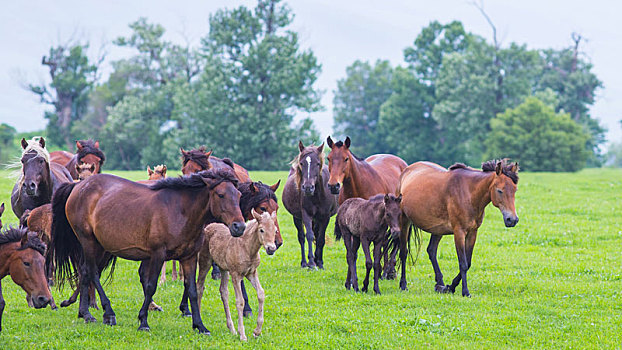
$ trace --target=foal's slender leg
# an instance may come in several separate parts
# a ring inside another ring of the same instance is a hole
[[[323,251],[325,244],[325,237],[326,229],[328,225],[330,218],[322,218],[318,219],[317,230],[315,231],[317,235],[316,239],[315,260],[316,265],[320,269],[324,269],[323,264]]]
[[[399,253],[401,264],[401,268],[400,289],[404,291],[408,290],[407,286],[406,275],[406,264],[408,253],[408,242],[410,238],[411,232],[411,227],[409,219],[408,220],[403,213],[400,217],[400,226],[401,232],[399,240]]]
[[[243,300],[242,296],[241,287],[242,276],[236,273],[231,273],[230,271],[234,288],[236,303],[236,307],[238,315],[238,331],[241,341],[247,341],[247,338],[245,334],[245,330],[243,320]]]
[[[249,304],[248,297],[245,287],[244,281],[242,278],[241,283],[241,289],[244,302],[243,315],[244,317],[248,317],[252,316],[252,310]]]
[[[264,311],[265,293],[259,281],[257,269],[248,277],[252,285],[255,289],[257,293],[258,303],[258,311],[257,326],[253,332],[253,336],[257,337],[261,334],[263,322],[264,322]]]
[[[306,231],[306,238],[308,246],[308,262],[307,267],[311,268],[315,268],[316,266],[314,259],[313,248],[313,242],[315,237],[313,229],[313,218],[309,215],[303,209],[303,221]]]
[[[302,221],[302,219],[294,217],[293,218],[294,224],[297,230],[299,243],[301,248],[301,267],[307,267],[307,264],[305,256],[305,240],[304,227]]]
[[[196,280],[197,254],[192,254],[190,257],[180,262],[181,265],[184,272],[184,286],[188,293],[192,314],[193,329],[197,329],[199,333],[209,335],[210,333],[208,329],[203,324],[200,313],[198,304]]]
[[[361,237],[361,243],[365,257],[366,275],[363,284],[362,292],[366,292],[368,291],[369,279],[371,270],[373,266],[373,263],[370,250],[370,244],[369,240],[365,237]]]
[[[199,269],[197,281],[197,294],[199,311],[200,313],[202,297],[204,292],[205,286],[205,282],[207,275],[211,269],[213,260],[212,260],[210,254],[209,256],[209,251],[202,250],[198,256],[198,263]]]
[[[351,252],[351,243],[352,241],[350,232],[347,229],[341,228],[344,244],[346,248],[346,259],[348,267],[346,279],[345,284],[346,289],[348,290],[350,289],[352,285],[352,281]]]
[[[229,279],[229,275],[228,271],[222,271],[221,274],[220,293],[225,313],[226,319],[226,323],[228,328],[233,335],[237,335],[237,331],[236,331],[232,321],[231,315],[228,303],[229,298],[228,283]]]
[[[381,294],[379,288],[379,280],[381,272],[381,268],[380,259],[381,261],[382,248],[386,245],[380,240],[374,241],[374,259],[373,263],[374,269],[374,292],[377,294]]]
[[[432,265],[434,270],[436,283],[435,288],[435,292],[447,292],[448,290],[444,283],[443,279],[443,275],[440,269],[437,259],[437,251],[439,243],[443,236],[439,235],[431,234],[429,243],[427,248],[427,252]]]
[[[351,244],[351,258],[350,256],[352,268],[351,277],[352,284],[354,291],[359,292],[358,283],[357,270],[356,263],[358,256],[358,250],[361,242],[359,236],[352,235]]]

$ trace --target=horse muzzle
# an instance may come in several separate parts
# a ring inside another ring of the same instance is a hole
[[[506,227],[514,227],[518,223],[519,219],[517,216],[513,215],[505,215],[504,213],[504,223]]]
[[[265,246],[266,253],[269,255],[273,255],[276,251],[277,249],[276,245],[272,244]]]
[[[230,230],[231,235],[234,237],[238,237],[242,236],[246,227],[245,223],[243,222],[233,222],[229,228]]]
[[[46,296],[42,295],[38,295],[40,296],[34,297],[32,298],[33,306],[37,309],[44,308],[49,304],[50,300],[51,299]]]
[[[37,184],[33,182],[28,182],[30,183],[24,183],[23,185],[28,196],[35,196],[37,193],[37,188],[38,190]]]
[[[315,185],[304,185],[304,183],[301,187],[303,191],[304,195],[308,197],[313,196],[315,189]]]
[[[338,183],[336,184],[328,184],[329,189],[331,193],[331,194],[335,195],[339,194],[340,188],[340,184]]]

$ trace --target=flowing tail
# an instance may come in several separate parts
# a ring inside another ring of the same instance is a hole
[[[406,237],[404,237],[404,232],[398,237],[394,239],[389,239],[389,251],[392,257],[395,250],[399,251],[401,244],[401,239],[405,239],[405,242],[407,254],[399,254],[399,258],[401,263],[399,266],[405,266],[407,260],[410,260],[411,264],[414,265],[416,264],[420,252],[421,244],[421,230],[417,227],[411,223],[409,223],[406,229],[407,230]],[[411,240],[414,236],[414,243],[417,250],[415,257],[413,257],[411,246]]]
[[[337,220],[335,220],[335,227],[334,232],[336,240],[340,240],[342,237],[342,233],[341,231]]]
[[[65,209],[68,198],[76,184],[77,183],[64,183],[55,192],[52,199],[52,213],[53,217],[52,222],[51,241],[46,256],[46,265],[49,266],[54,259],[56,281],[61,289],[67,279],[73,288],[77,287],[78,278],[78,268],[84,260],[82,247],[67,219]]]

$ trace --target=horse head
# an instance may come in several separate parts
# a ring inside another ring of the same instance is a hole
[[[46,276],[45,275],[45,259],[43,255],[45,250],[45,244],[40,241],[36,233],[24,230],[20,243],[20,247],[13,252],[6,264],[9,264],[9,272],[13,281],[21,287],[28,295],[32,296],[32,301],[35,308],[44,308],[50,301],[52,297],[49,290]]]
[[[501,160],[496,162],[494,165],[495,177],[489,189],[492,203],[496,207],[501,211],[504,221],[506,227],[513,227],[518,223],[519,219],[516,213],[515,204],[515,193],[517,189],[518,178],[517,174],[519,170],[518,163],[513,163],[507,164],[505,160]],[[483,165],[483,170],[486,171],[486,166],[491,167],[491,162],[488,162]]]
[[[324,161],[324,156],[323,151],[324,143],[316,147],[311,145],[306,148],[301,141],[299,141],[299,148],[300,152],[293,165],[296,169],[296,178],[299,188],[304,194],[306,196],[313,196],[316,188],[316,184],[321,186],[320,179],[322,169]]]
[[[251,213],[253,217],[257,222],[257,227],[259,239],[260,243],[263,245],[265,250],[268,255],[273,255],[277,249],[275,242],[275,237],[277,233],[277,227],[275,224],[276,216],[276,212],[273,212],[272,214],[265,212],[261,214],[258,213],[252,208]]]
[[[157,165],[159,166],[155,166],[153,170],[148,166],[147,167],[148,174],[149,176],[148,180],[158,180],[166,178],[167,166],[165,165]]]
[[[206,147],[202,146],[197,149],[186,151],[182,148],[180,148],[182,155],[182,173],[185,175],[196,173],[203,170],[208,170],[212,167],[209,161],[209,158],[213,151],[205,152],[205,148]]]
[[[235,237],[243,236],[245,226],[245,221],[239,206],[241,194],[237,188],[237,179],[232,171],[226,171],[223,170],[216,172],[211,171],[203,173],[208,176],[203,176],[203,180],[210,190],[209,195],[209,208],[212,215],[220,221],[224,223],[229,227],[231,235]]]
[[[105,160],[105,156],[99,148],[99,141],[85,140],[76,141],[76,144],[78,159],[77,165],[87,164],[88,165],[93,165],[94,169],[91,174],[96,174],[101,173],[101,167]]]
[[[400,236],[401,232],[400,223],[399,219],[402,212],[401,207],[402,194],[397,197],[392,194],[385,194],[383,201],[384,201],[384,220],[389,226],[392,239],[396,239]]]
[[[78,175],[78,180],[82,181],[83,180],[90,176],[97,174],[96,169],[96,165],[92,163],[83,163],[79,164],[76,164],[76,171]]]
[[[349,177],[350,165],[352,162],[352,154],[349,149],[351,141],[347,136],[344,142],[340,141],[334,143],[330,136],[327,139],[327,144],[331,149],[331,150],[328,156],[328,163],[330,176],[328,182],[328,186],[332,194],[339,194],[340,188],[344,181]]]
[[[27,141],[23,138],[21,142],[22,147],[24,150],[21,157],[22,169],[22,186],[28,196],[35,197],[40,195],[42,185],[47,185],[51,187],[51,180],[49,160],[49,155],[45,149],[45,142],[44,138],[39,138],[38,142],[35,140]]]

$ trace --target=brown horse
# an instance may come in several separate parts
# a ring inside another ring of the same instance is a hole
[[[2,295],[1,280],[9,274],[13,281],[23,289],[30,297],[35,308],[45,308],[51,299],[51,296],[44,271],[45,265],[44,253],[46,248],[45,244],[39,240],[36,233],[29,232],[27,228],[10,228],[0,235],[0,332],[2,329],[1,325],[2,317],[5,306],[5,302]]]
[[[417,236],[419,229],[429,232],[431,236],[427,251],[435,273],[436,285],[434,289],[438,292],[453,292],[462,279],[462,296],[470,296],[467,284],[467,272],[471,265],[471,260],[478,229],[482,223],[487,205],[491,203],[501,211],[506,227],[514,227],[518,221],[514,203],[518,180],[518,164],[503,161],[489,161],[482,164],[482,171],[474,170],[462,164],[456,164],[447,169],[431,162],[418,162],[411,165],[401,174],[399,191],[403,195],[402,208],[404,214],[402,222],[402,235],[400,239],[400,257],[402,268],[400,286],[402,290],[406,289],[405,267],[407,255],[408,227],[411,222],[415,227]],[[438,245],[443,235],[453,235],[457,253],[460,271],[449,286],[444,286],[443,277],[436,258]]]
[[[4,204],[3,202],[0,206],[0,218],[4,212],[5,208]],[[2,226],[2,222],[0,219],[0,229],[1,229],[3,225]]]
[[[214,262],[223,270],[220,287],[220,292],[225,312],[228,329],[235,335],[236,331],[231,318],[228,302],[229,297],[228,288],[228,278],[230,273],[234,288],[236,304],[238,315],[238,330],[241,342],[247,340],[245,333],[243,318],[243,312],[244,300],[242,295],[241,282],[246,277],[257,291],[258,305],[258,311],[257,326],[253,332],[254,337],[258,337],[261,333],[264,317],[264,307],[265,293],[259,281],[257,270],[260,263],[260,256],[259,251],[263,247],[268,255],[273,255],[276,250],[274,242],[277,229],[274,223],[276,219],[276,213],[270,214],[266,212],[260,214],[252,209],[251,213],[254,219],[249,221],[243,236],[236,238],[229,236],[227,227],[221,224],[210,224],[205,229],[205,241],[199,256],[199,265],[206,270],[203,279]],[[204,288],[204,284],[199,284],[199,304],[201,300]]]
[[[239,182],[242,183],[251,181],[248,171],[239,165],[234,163],[229,158],[220,158],[212,156],[212,151],[206,152],[206,147],[202,146],[197,149],[194,149],[190,151],[186,151],[182,148],[180,148],[182,155],[182,173],[185,175],[211,169],[227,169],[232,167]]]
[[[75,167],[78,179],[73,181],[79,181],[83,180],[88,177],[93,175],[96,174],[96,168],[95,164],[87,163],[84,163],[80,164],[76,164],[76,166]]]
[[[159,180],[164,179],[168,176],[166,174],[167,170],[167,166],[162,164],[160,165],[154,166],[153,170],[152,171],[148,165],[147,167],[147,171],[149,176],[148,180]]]
[[[13,189],[11,196],[11,203],[13,211],[17,218],[21,218],[25,210],[32,209],[50,202],[54,191],[62,184],[73,181],[67,169],[60,165],[49,161],[49,154],[45,147],[45,141],[42,137],[29,140],[22,139],[21,143],[23,150],[21,158],[21,170],[17,181]]]
[[[196,277],[197,255],[203,241],[203,226],[213,222],[223,222],[229,225],[232,236],[240,236],[244,233],[245,224],[239,208],[240,193],[237,189],[237,180],[231,171],[205,171],[185,177],[163,179],[150,186],[144,185],[111,175],[103,174],[91,177],[79,183],[68,184],[60,188],[53,200],[52,250],[55,256],[57,277],[62,281],[64,277],[76,277],[75,273],[71,273],[71,260],[80,262],[80,302],[79,315],[87,322],[94,322],[95,318],[89,312],[87,295],[89,284],[94,283],[99,294],[104,313],[104,324],[116,325],[116,316],[98,278],[102,270],[117,257],[141,262],[139,272],[144,294],[144,301],[139,313],[140,330],[149,330],[147,319],[149,306],[156,290],[158,277],[163,261],[172,259],[179,260],[185,272],[184,295],[179,308],[183,311],[189,307],[183,301],[189,297],[192,310],[193,328],[204,334],[210,334],[202,322],[197,303]]]
[[[105,161],[105,156],[99,147],[99,141],[85,140],[76,141],[77,152],[75,155],[65,151],[56,151],[50,153],[50,161],[62,165],[66,167],[74,180],[79,180],[78,166],[85,164],[92,164],[94,167],[93,173],[99,174]]]

